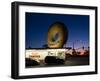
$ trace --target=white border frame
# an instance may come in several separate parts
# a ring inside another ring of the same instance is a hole
[[[48,74],[52,74],[67,73],[85,72],[92,72],[94,71],[95,73],[95,23],[96,25],[95,20],[95,10],[85,9],[65,8],[50,7],[34,6],[28,6],[20,5],[19,8],[19,76],[37,75]],[[84,66],[71,66],[65,67],[67,66],[57,67],[48,67],[36,68],[32,68],[26,69],[25,66],[25,12],[44,13],[63,14],[71,14],[75,15],[73,14],[85,15],[89,15],[90,17],[90,24],[89,22],[90,26],[90,65]],[[56,13],[55,11],[56,9]]]

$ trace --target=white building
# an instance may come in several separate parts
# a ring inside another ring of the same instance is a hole
[[[65,55],[66,49],[27,49],[26,52],[26,58],[30,58],[36,60],[37,61],[44,60],[46,56],[56,56],[58,58],[65,59]]]

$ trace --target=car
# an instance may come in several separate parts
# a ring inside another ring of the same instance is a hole
[[[65,62],[65,60],[63,59],[58,58],[54,56],[46,56],[45,59],[45,63],[48,65],[55,65],[64,64]]]
[[[36,61],[29,58],[25,58],[25,63],[26,67],[31,66],[35,66],[40,64]]]

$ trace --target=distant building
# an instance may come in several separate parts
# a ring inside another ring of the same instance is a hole
[[[89,48],[87,47],[82,47],[80,48],[72,50],[74,49],[70,49],[66,50],[66,54],[75,55],[83,55],[87,54],[88,56],[89,52]]]

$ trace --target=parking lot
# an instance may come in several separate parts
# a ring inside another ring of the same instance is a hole
[[[85,65],[89,65],[89,57],[69,57],[65,60],[64,64],[47,64],[43,61],[42,61],[37,65],[30,66],[26,66],[26,68],[32,68],[45,67],[54,67],[58,66],[56,67],[63,66],[76,66]]]

